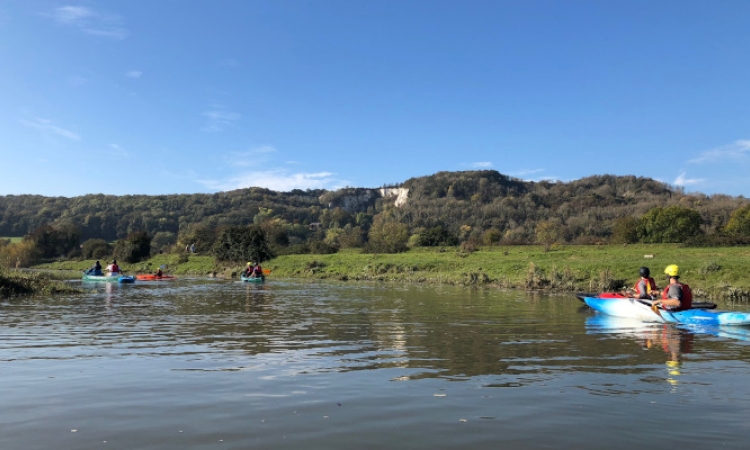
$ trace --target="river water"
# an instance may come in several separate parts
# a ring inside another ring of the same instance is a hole
[[[263,285],[207,280],[181,280],[130,285],[84,284],[86,295],[11,300],[0,304],[0,450],[67,449],[453,449],[638,449],[676,447],[682,450],[711,448],[746,449],[750,444],[750,338],[744,329],[683,330],[670,326],[607,319],[588,310],[572,295],[533,295],[519,291],[492,291],[412,285],[310,283],[272,280]]]

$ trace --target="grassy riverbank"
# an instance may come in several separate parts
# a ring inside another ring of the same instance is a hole
[[[545,252],[542,246],[516,246],[484,248],[472,253],[461,252],[458,248],[416,248],[401,254],[364,254],[356,250],[346,250],[330,255],[285,255],[265,263],[264,268],[273,270],[270,278],[332,279],[345,281],[370,280],[460,285],[493,288],[512,288],[575,292],[592,292],[618,289],[631,286],[636,282],[639,266],[648,266],[660,287],[665,284],[663,269],[669,264],[679,264],[682,274],[682,280],[691,285],[698,296],[705,298],[750,301],[750,247],[702,248],[683,248],[676,245],[660,245],[559,246]],[[166,272],[177,275],[213,276],[228,278],[236,277],[242,267],[217,267],[209,256],[191,255],[159,255],[144,263],[122,266],[128,272],[151,272],[164,265]],[[92,261],[69,261],[40,266],[52,269],[82,270],[91,266]]]
[[[52,274],[43,272],[35,272],[7,271],[0,270],[0,298],[10,298],[24,295],[45,294],[70,293],[81,292],[78,288],[53,279],[55,278]]]

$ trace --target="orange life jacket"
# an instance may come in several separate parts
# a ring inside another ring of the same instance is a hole
[[[673,311],[685,310],[692,307],[692,292],[689,286],[683,283],[677,282],[676,284],[680,285],[682,289],[681,307],[673,309]],[[668,293],[670,285],[667,285],[662,294],[662,299],[668,299]]]

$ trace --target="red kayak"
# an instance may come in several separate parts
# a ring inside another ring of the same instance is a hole
[[[136,280],[141,281],[163,281],[172,280],[176,279],[176,277],[168,275],[156,276],[158,275],[150,274],[139,274],[141,275],[136,275]]]

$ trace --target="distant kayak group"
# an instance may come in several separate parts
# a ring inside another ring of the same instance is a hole
[[[125,275],[117,264],[116,260],[113,260],[103,271],[100,261],[96,261],[94,265],[83,273],[82,277],[82,281],[114,282],[121,283],[133,283],[136,281],[166,281],[177,280],[176,276],[164,274],[160,267],[155,273],[130,275]],[[261,283],[265,281],[265,276],[270,274],[270,270],[264,269],[257,263],[248,262],[246,267],[240,275],[240,281],[247,282]]]

